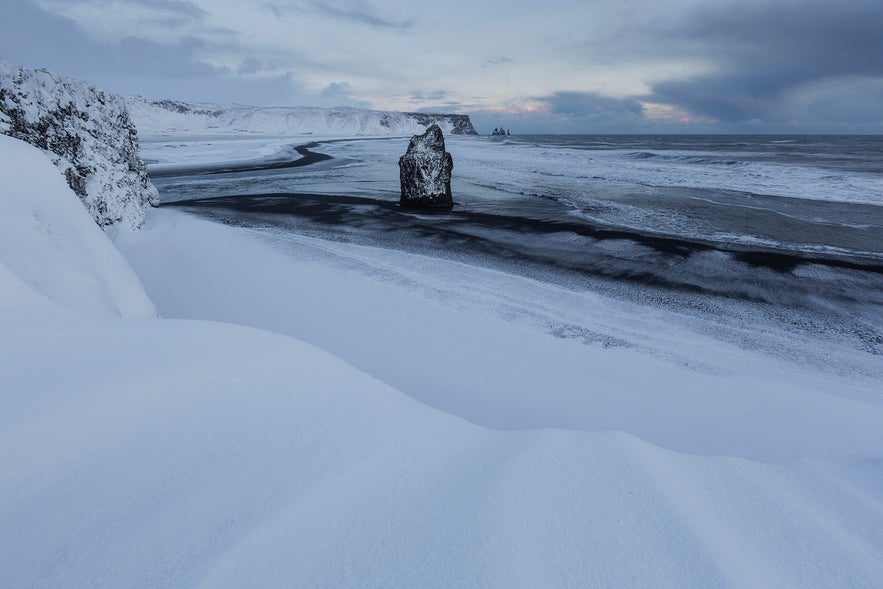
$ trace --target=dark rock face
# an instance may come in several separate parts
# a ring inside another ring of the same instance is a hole
[[[420,124],[424,126],[428,126],[440,123],[450,123],[450,133],[456,135],[476,135],[478,134],[474,128],[469,115],[445,114],[409,113],[404,113],[405,115],[414,119]]]
[[[45,70],[32,70],[11,66],[0,60],[0,133],[26,142],[44,151],[65,177],[69,186],[80,198],[98,225],[105,226],[119,223],[136,229],[143,224],[145,208],[158,205],[158,193],[148,178],[147,169],[138,152],[137,133],[122,99],[79,81],[58,77]]]
[[[437,124],[432,124],[423,135],[416,135],[411,138],[406,154],[399,159],[401,191],[400,204],[405,207],[414,208],[453,208],[451,188],[451,172],[453,168],[452,155],[445,150],[443,133]]]

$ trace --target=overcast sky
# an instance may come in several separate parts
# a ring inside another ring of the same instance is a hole
[[[501,124],[517,132],[611,133],[616,132],[883,132],[883,0],[454,0],[427,2],[409,0],[0,0],[0,57],[13,64],[47,68],[58,73],[85,79],[115,92],[194,101],[267,105],[352,106],[412,111],[469,113],[481,132]]]

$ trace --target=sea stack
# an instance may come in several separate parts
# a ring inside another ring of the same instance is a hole
[[[411,138],[406,154],[399,159],[401,191],[400,206],[412,208],[453,208],[451,188],[451,174],[453,163],[451,154],[445,151],[445,145],[442,130],[437,124],[432,124],[423,135],[416,135]]]

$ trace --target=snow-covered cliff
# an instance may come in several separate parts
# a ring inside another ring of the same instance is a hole
[[[133,229],[143,225],[145,208],[159,203],[157,191],[148,178],[147,169],[138,152],[137,133],[122,99],[81,81],[58,77],[45,70],[33,70],[12,66],[0,60],[0,133],[22,140],[42,150],[65,176],[68,184],[80,198],[97,225],[104,226],[120,223]]]
[[[290,107],[261,107],[237,105],[197,104],[169,100],[153,101],[138,97],[128,97],[127,101],[129,110],[141,133],[146,135],[241,134],[251,133],[281,135],[312,135],[324,137],[387,136],[407,136],[421,133],[431,124],[438,124],[446,134],[476,134],[468,115],[412,113],[346,108]]]

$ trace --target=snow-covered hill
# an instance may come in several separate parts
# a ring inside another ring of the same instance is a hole
[[[156,312],[137,277],[103,231],[89,220],[89,215],[45,155],[39,150],[19,140],[0,135],[0,264],[25,284],[51,301],[77,311],[94,314],[134,318],[155,317]]]
[[[101,226],[119,223],[132,228],[140,227],[143,222],[145,208],[158,204],[158,194],[147,176],[147,170],[138,153],[137,133],[122,99],[83,82],[56,76],[45,70],[32,70],[12,66],[0,60],[0,133],[25,141],[43,150],[64,175],[69,185],[80,198],[95,221]]]
[[[409,113],[346,108],[290,107],[259,107],[239,105],[197,104],[169,100],[153,101],[138,97],[128,97],[127,101],[130,113],[140,132],[147,135],[220,135],[261,134],[298,136],[309,135],[321,137],[394,136],[407,136],[423,132],[432,123],[438,124],[446,134],[476,134],[468,115]]]

